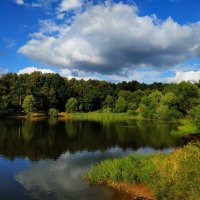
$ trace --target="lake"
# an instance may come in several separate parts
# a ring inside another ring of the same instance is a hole
[[[129,197],[123,194],[101,186],[90,186],[82,180],[82,176],[86,173],[90,166],[102,160],[112,158],[123,156],[134,153],[141,154],[160,152],[170,153],[174,148],[181,145],[180,140],[170,134],[171,130],[176,129],[176,124],[158,121],[138,120],[131,119],[127,120],[111,120],[107,119],[103,120],[89,120],[79,119],[63,120],[51,119],[37,120],[15,119],[8,118],[6,119],[0,119],[0,196],[2,200],[103,200],[129,200]]]

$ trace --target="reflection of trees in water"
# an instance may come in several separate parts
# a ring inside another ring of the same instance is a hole
[[[123,148],[130,148],[137,149],[141,147],[148,146],[158,149],[169,147],[173,147],[178,145],[177,140],[171,136],[169,134],[173,127],[166,124],[155,124],[151,121],[121,120],[90,121],[85,120],[74,120],[60,121],[56,119],[42,120],[38,121],[5,119],[0,121],[0,153],[10,158],[21,157],[28,157],[33,160],[44,158],[50,158],[57,159],[63,152],[67,151],[73,152],[85,150],[92,151],[99,149],[104,150],[111,147],[116,146]]]

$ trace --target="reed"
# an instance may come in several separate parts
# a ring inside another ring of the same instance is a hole
[[[162,200],[160,199],[175,200],[181,199],[188,200],[195,200],[200,199],[200,143],[190,144],[182,148],[175,150],[175,152],[168,154],[164,154],[136,155],[132,155],[122,158],[104,161],[97,165],[91,167],[90,171],[84,177],[89,183],[94,184],[100,184],[104,183],[112,187],[117,184],[126,183],[132,184],[133,189],[137,184],[146,184],[152,191],[155,195],[157,199]]]

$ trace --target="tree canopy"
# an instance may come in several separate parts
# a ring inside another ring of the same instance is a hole
[[[173,83],[169,84],[160,83],[146,84],[135,81],[117,83],[95,80],[77,80],[73,78],[69,80],[57,74],[35,72],[31,74],[24,74],[18,75],[14,73],[3,74],[0,78],[0,111],[4,111],[8,110],[19,111],[23,110],[27,113],[34,111],[42,111],[47,112],[51,108],[61,111],[74,112],[87,112],[91,111],[114,112],[133,112],[148,118],[165,119],[177,119],[190,114],[192,118],[199,108],[200,104],[200,83],[183,82],[176,84]]]

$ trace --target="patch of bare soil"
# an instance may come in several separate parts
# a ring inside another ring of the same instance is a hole
[[[130,196],[132,200],[156,200],[154,193],[152,191],[147,185],[143,184],[133,184],[125,182],[113,182],[109,183],[109,186],[116,190],[124,192]]]

